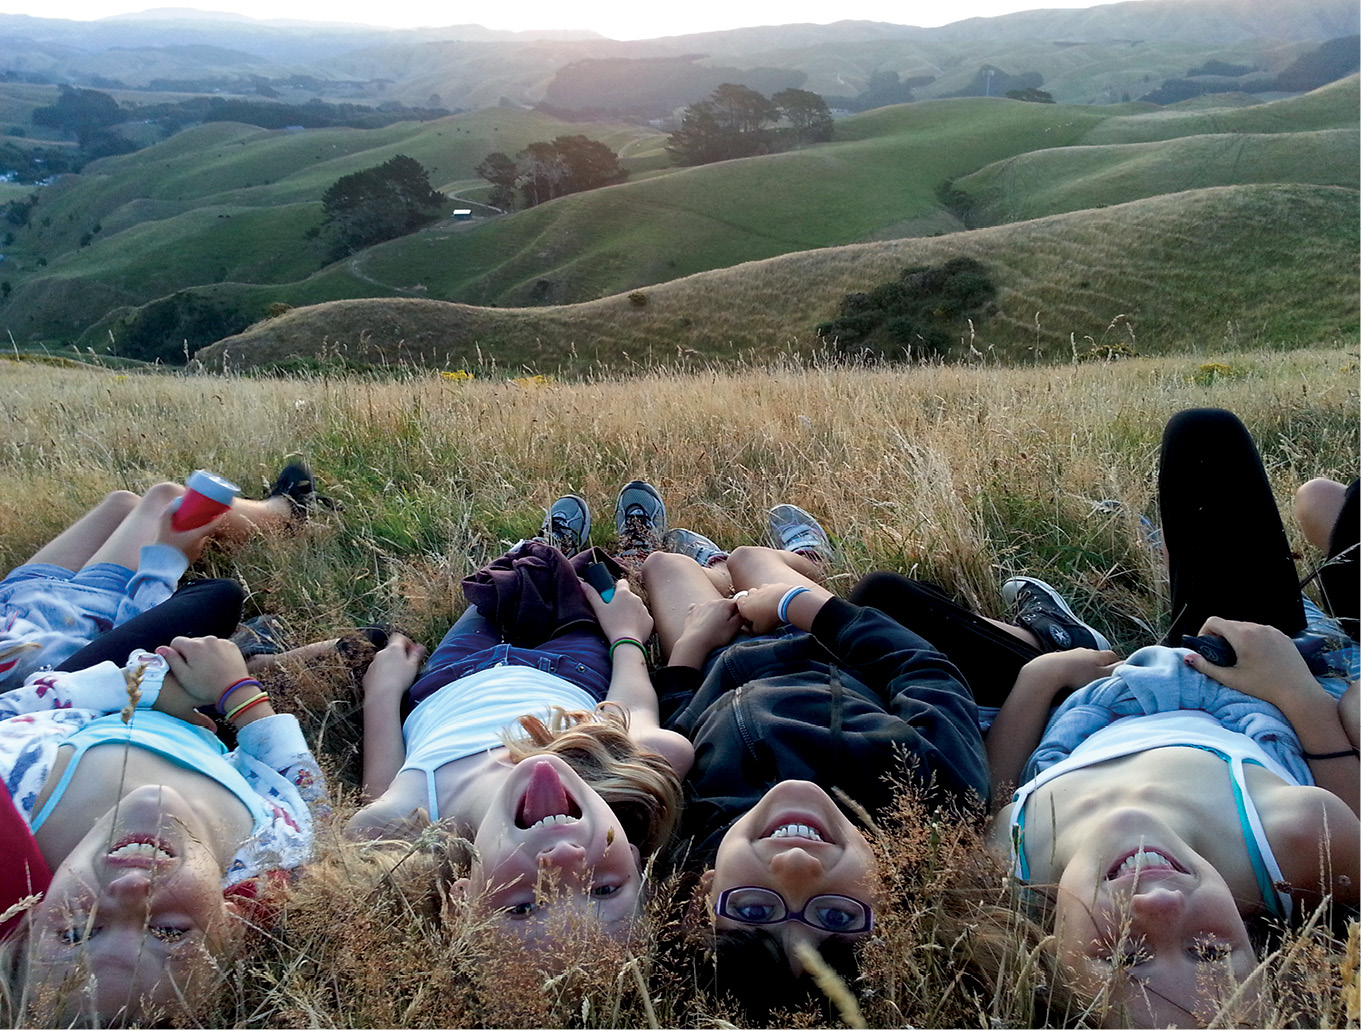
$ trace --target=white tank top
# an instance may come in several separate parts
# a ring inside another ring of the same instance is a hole
[[[415,707],[402,726],[407,756],[399,772],[415,769],[426,774],[430,821],[439,819],[434,773],[449,762],[504,746],[500,735],[524,715],[547,716],[553,706],[590,712],[596,708],[596,700],[582,688],[556,676],[528,666],[502,665],[468,675],[444,686]]]

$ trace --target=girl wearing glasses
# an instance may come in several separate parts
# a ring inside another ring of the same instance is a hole
[[[677,553],[653,552],[644,563],[643,576],[666,667],[655,675],[664,725],[687,736],[695,745],[695,764],[687,779],[681,837],[689,839],[688,862],[709,867],[700,881],[715,918],[720,985],[752,1008],[788,1006],[807,985],[799,945],[810,945],[835,967],[853,966],[854,944],[869,935],[882,889],[877,859],[868,840],[832,795],[839,791],[872,812],[893,800],[886,776],[907,766],[936,802],[959,810],[975,809],[987,798],[988,774],[974,701],[952,665],[924,639],[880,613],[839,599],[819,584],[830,549],[826,535],[811,515],[791,505],[780,505],[769,516],[773,547],[739,547],[729,555],[698,534],[674,529],[662,542]]]

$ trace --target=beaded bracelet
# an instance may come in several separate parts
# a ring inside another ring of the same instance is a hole
[[[810,588],[806,586],[793,586],[782,597],[777,607],[777,616],[781,623],[785,623],[789,622],[787,614],[789,605],[792,600],[801,593],[808,592]]]
[[[232,684],[221,693],[216,706],[219,712],[225,712],[225,702],[230,695],[242,686],[253,685],[264,690],[261,684],[257,679],[250,677],[243,677]]]
[[[616,640],[610,647],[609,654],[611,659],[613,659],[615,651],[620,645],[630,645],[636,647],[642,652],[645,663],[648,659],[648,651],[645,645],[640,641],[633,638],[623,637]]]
[[[259,704],[269,702],[269,695],[263,692],[238,705],[225,715],[228,722],[232,722],[241,715],[252,707]]]
[[[1348,748],[1343,750],[1327,753],[1320,753],[1316,754],[1302,751],[1302,755],[1306,760],[1313,761],[1325,760],[1348,757],[1361,757],[1361,752],[1356,748]]]

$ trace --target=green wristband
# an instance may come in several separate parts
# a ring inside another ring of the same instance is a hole
[[[612,643],[609,650],[610,658],[613,659],[616,649],[622,645],[630,645],[638,648],[641,652],[646,663],[648,661],[649,653],[647,647],[640,641],[634,638],[622,637]]]

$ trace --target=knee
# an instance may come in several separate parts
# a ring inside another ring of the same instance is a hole
[[[849,599],[854,603],[861,606],[879,607],[879,602],[914,590],[915,586],[914,582],[897,573],[885,571],[875,571],[867,574],[858,581],[852,590]]]
[[[747,582],[752,574],[757,571],[757,566],[771,555],[773,549],[759,545],[740,545],[731,551],[728,560],[729,571],[735,582]]]
[[[107,494],[98,507],[102,510],[116,514],[120,518],[125,517],[133,511],[139,502],[140,498],[137,494],[124,490],[115,490]]]
[[[146,490],[141,499],[141,505],[158,513],[169,503],[182,496],[185,492],[185,487],[179,484],[167,482],[162,482],[154,485]]]
[[[646,556],[641,569],[641,575],[644,587],[650,589],[652,584],[664,582],[680,572],[687,571],[687,567],[696,565],[694,560],[687,555],[662,551],[653,551]]]
[[[1298,487],[1294,496],[1293,511],[1294,517],[1308,542],[1321,549],[1327,549],[1333,528],[1337,521],[1344,503],[1346,489],[1341,483],[1325,478],[1314,478]]]

